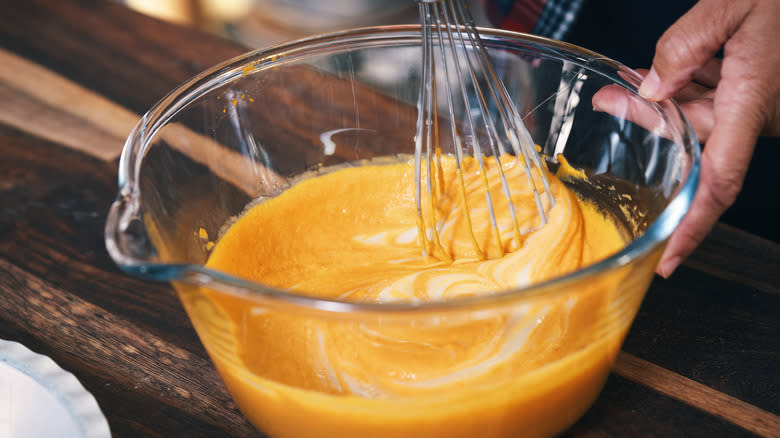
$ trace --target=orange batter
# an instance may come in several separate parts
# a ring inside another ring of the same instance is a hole
[[[626,331],[593,322],[605,320],[615,280],[606,280],[584,290],[510,304],[431,312],[379,315],[370,313],[326,316],[249,297],[204,290],[181,297],[224,380],[244,414],[270,436],[400,436],[547,436],[572,423],[596,397]],[[467,195],[478,245],[489,257],[484,261],[475,250],[465,223],[453,160],[446,157],[437,183],[435,213],[425,208],[426,224],[439,223],[441,245],[429,244],[427,257],[422,257],[417,232],[412,162],[351,167],[302,180],[280,196],[251,207],[223,234],[206,265],[236,276],[296,293],[349,302],[423,302],[455,300],[536,283],[578,269],[616,251],[625,244],[613,223],[569,191],[559,179],[550,177],[555,206],[543,199],[549,222],[539,229],[539,217],[523,169],[510,159],[501,163],[512,188],[522,235],[514,234],[494,162],[487,171],[502,237],[500,249],[490,232],[481,179],[472,160],[465,163]]]

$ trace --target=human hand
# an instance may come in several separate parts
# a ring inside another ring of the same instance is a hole
[[[780,0],[701,0],[665,32],[658,42],[652,67],[639,89],[640,96],[657,101],[673,97],[677,100],[705,147],[702,154],[700,184],[690,210],[670,239],[656,271],[667,278],[704,238],[724,211],[734,202],[741,188],[759,135],[780,136]],[[725,52],[722,60],[714,58],[721,46]]]

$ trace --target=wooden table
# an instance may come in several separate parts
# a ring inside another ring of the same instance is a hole
[[[198,32],[143,17],[114,2],[39,0],[7,3],[0,10],[0,338],[18,341],[51,358],[76,376],[97,399],[116,437],[224,436],[259,437],[233,405],[169,284],[145,282],[121,273],[107,255],[102,234],[106,213],[116,193],[117,162],[124,139],[141,114],[173,87],[204,68],[246,51],[241,46]],[[669,280],[655,279],[602,395],[585,417],[566,434],[572,437],[658,437],[780,436],[780,245],[720,223],[696,253]]]

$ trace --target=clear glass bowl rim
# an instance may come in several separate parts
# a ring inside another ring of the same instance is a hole
[[[176,87],[144,114],[125,142],[120,159],[118,173],[119,193],[109,213],[105,228],[105,239],[108,252],[117,264],[127,273],[152,280],[185,282],[229,293],[252,296],[285,304],[336,313],[375,312],[410,312],[469,309],[527,297],[564,292],[565,286],[624,266],[662,246],[690,208],[699,183],[700,161],[700,147],[695,132],[677,104],[672,101],[668,108],[673,108],[682,125],[683,138],[690,140],[688,173],[668,205],[643,234],[609,257],[571,273],[529,286],[511,289],[497,293],[452,301],[420,303],[359,303],[329,300],[278,289],[240,278],[196,264],[148,262],[124,254],[115,239],[119,229],[120,204],[137,210],[140,197],[137,181],[142,160],[152,138],[173,116],[200,95],[260,65],[261,59],[270,61],[296,59],[321,49],[342,49],[367,40],[388,41],[420,38],[420,26],[412,24],[366,27],[321,34],[266,48],[250,51],[207,69]],[[605,74],[593,68],[600,63],[607,64],[627,75],[634,83],[627,82],[627,78],[608,77],[612,80],[632,88],[635,93],[642,76],[620,63],[590,50],[565,42],[529,34],[490,28],[479,28],[481,37],[488,47],[498,42],[511,45],[514,41],[548,49],[551,53],[570,56],[574,62],[580,61],[589,70]]]

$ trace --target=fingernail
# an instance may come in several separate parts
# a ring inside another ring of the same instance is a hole
[[[597,95],[594,95],[592,99],[592,103],[593,111],[598,112],[603,112],[604,109],[603,104],[603,98],[599,97],[598,93]]]
[[[680,257],[673,257],[663,262],[662,263],[659,270],[659,274],[664,278],[668,278],[676,269],[682,261]]]
[[[646,99],[655,101],[660,100],[658,95],[659,95],[661,83],[660,78],[654,68],[651,68],[648,74],[642,82],[638,91],[639,95]]]

